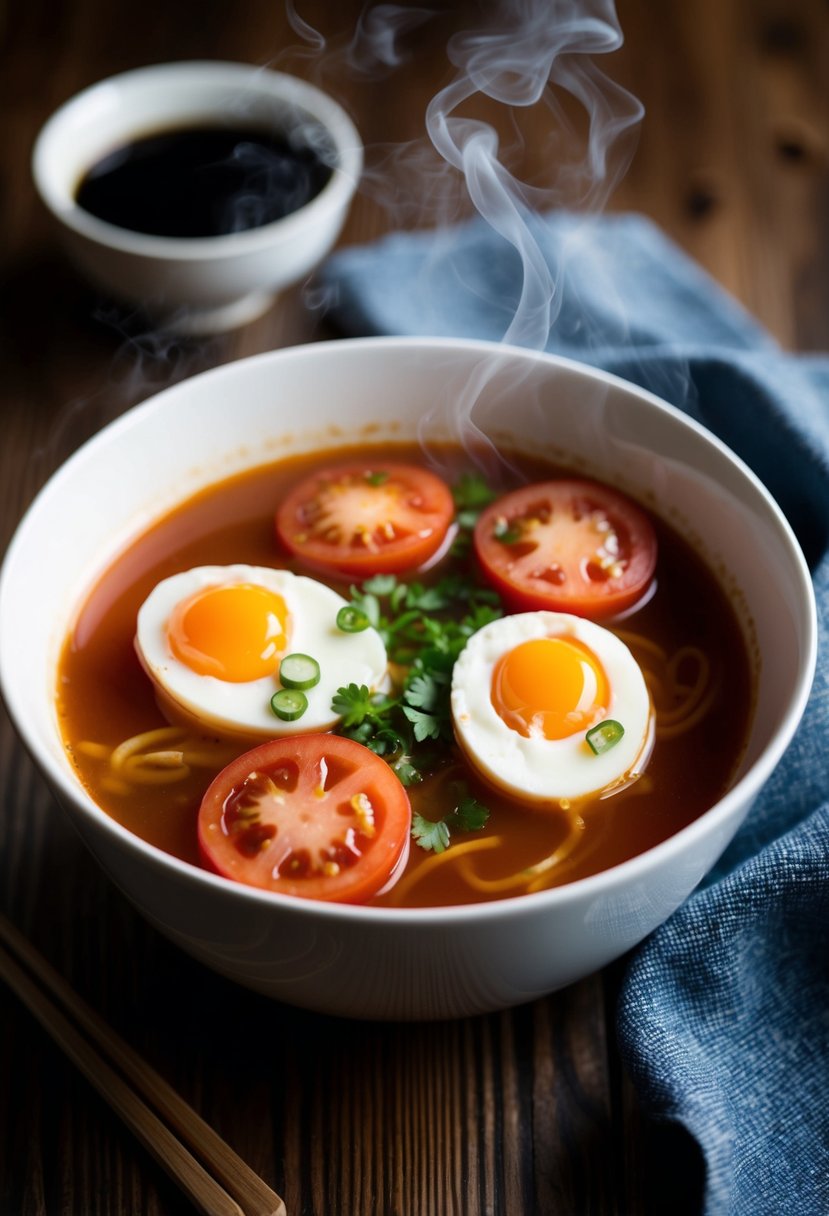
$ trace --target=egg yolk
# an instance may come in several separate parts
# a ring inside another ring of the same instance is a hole
[[[526,737],[541,737],[551,740],[562,739],[588,729],[607,714],[609,699],[609,685],[604,670],[596,657],[585,645],[572,638],[553,637],[529,640],[516,646],[497,661],[493,672],[491,694],[493,707],[506,725]]]
[[[268,589],[257,585],[241,583],[204,588],[178,604],[171,615],[167,628],[168,638],[173,654],[193,672],[236,683],[246,682],[273,675],[287,644],[288,610],[282,597]]]

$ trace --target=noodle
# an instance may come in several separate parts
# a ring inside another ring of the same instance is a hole
[[[422,879],[429,876],[448,861],[456,860],[467,853],[491,849],[502,846],[504,840],[499,835],[472,840],[454,845],[440,853],[434,854],[425,860],[417,869],[403,877],[392,890],[393,902],[398,903],[401,897],[407,894]]]
[[[703,719],[710,709],[716,697],[717,689],[712,685],[703,699],[698,702],[695,707],[684,706],[685,716],[667,724],[657,726],[657,737],[662,740],[675,738],[696,725]]]
[[[148,765],[158,768],[177,768],[184,762],[184,752],[169,750],[152,752],[141,755],[133,755],[127,758],[122,767],[131,768],[142,765]]]
[[[664,663],[668,660],[667,652],[661,646],[645,636],[627,631],[614,631],[617,637],[622,641],[632,650],[641,650],[651,655]]]
[[[111,748],[106,744],[89,741],[83,741],[73,746],[73,750],[78,752],[91,758],[100,760],[107,759],[111,753]]]
[[[658,712],[657,719],[657,737],[661,739],[674,738],[690,729],[704,717],[714,700],[717,687],[710,682],[710,663],[706,655],[696,647],[685,646],[675,653],[667,665],[667,674],[672,702],[678,702],[673,708]],[[690,685],[679,680],[679,668],[683,663],[687,664],[690,659],[697,664],[696,680]]]
[[[630,632],[620,632],[616,635],[634,651],[639,650],[658,660],[665,670],[657,672],[640,665],[656,709],[656,737],[661,740],[674,739],[698,724],[708,712],[716,698],[717,686],[711,679],[711,664],[703,649],[690,645],[682,646],[670,658],[664,649],[646,637]],[[683,680],[680,671],[682,666],[694,670],[694,679],[689,683]]]
[[[184,762],[192,767],[223,767],[237,755],[237,751],[229,748],[225,751],[217,745],[216,751],[212,753],[208,751],[196,751],[185,750],[182,754]]]
[[[233,758],[236,752],[230,745],[217,743],[215,749],[205,748],[203,739],[193,740],[199,744],[191,751],[188,746],[189,740],[186,730],[180,727],[164,727],[133,735],[113,748],[103,743],[86,740],[77,745],[77,750],[90,758],[108,762],[109,772],[101,779],[103,787],[110,793],[125,795],[137,786],[158,785],[181,781],[190,776],[193,767],[220,769]],[[178,748],[166,746],[174,743],[180,743]]]
[[[121,767],[121,775],[135,783],[144,785],[149,784],[161,784],[185,779],[190,773],[190,769],[186,764],[179,762],[175,764],[153,764],[155,757],[166,753],[156,753],[142,756],[130,756],[123,763]]]
[[[130,793],[131,787],[125,782],[115,777],[110,776],[106,774],[99,780],[102,788],[113,794],[122,795],[126,795]]]
[[[182,738],[185,733],[181,727],[165,727],[144,732],[130,737],[115,748],[111,754],[110,761],[112,768],[117,771],[121,768],[126,759],[146,747],[156,744],[171,743]]]
[[[492,880],[483,879],[476,874],[469,863],[469,857],[463,856],[458,863],[459,868],[469,886],[483,893],[492,894],[507,890],[518,885],[525,885],[528,892],[540,889],[550,871],[567,859],[575,849],[585,828],[585,821],[578,815],[573,819],[568,819],[568,832],[564,839],[550,855],[533,865],[504,878]]]

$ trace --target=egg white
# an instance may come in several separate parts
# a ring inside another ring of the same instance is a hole
[[[490,623],[472,636],[455,664],[452,679],[451,705],[455,735],[472,765],[490,782],[521,801],[550,803],[576,799],[605,791],[640,771],[648,759],[653,735],[651,701],[642,672],[626,645],[602,626],[569,614],[539,611],[508,616]],[[590,649],[606,672],[611,698],[605,717],[620,721],[625,734],[614,746],[598,756],[591,751],[584,730],[559,740],[526,737],[508,726],[493,707],[491,690],[494,666],[502,656],[526,640],[548,637],[574,638]]]
[[[138,611],[135,645],[141,663],[155,685],[157,698],[167,718],[225,736],[259,739],[333,729],[339,720],[330,705],[338,688],[352,682],[375,690],[386,687],[387,658],[384,643],[373,627],[359,633],[345,633],[336,628],[337,613],[348,601],[322,583],[288,571],[237,564],[228,566],[202,566],[178,574],[159,582]],[[167,624],[176,606],[206,587],[253,583],[279,594],[285,602],[288,612],[286,653],[305,653],[316,659],[320,667],[320,683],[305,691],[309,707],[298,720],[287,722],[278,718],[270,707],[271,697],[281,686],[277,675],[244,682],[231,682],[194,672],[173,654],[167,636]]]

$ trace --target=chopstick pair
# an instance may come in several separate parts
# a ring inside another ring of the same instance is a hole
[[[82,999],[8,920],[0,915],[0,974],[37,1020],[135,1134],[140,1141],[205,1216],[287,1216],[284,1202],[138,1054],[123,1040]]]

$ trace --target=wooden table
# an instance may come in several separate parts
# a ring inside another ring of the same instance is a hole
[[[287,1200],[289,1214],[414,1216],[695,1212],[692,1154],[644,1126],[614,1046],[613,1011],[623,963],[545,1000],[503,1014],[438,1025],[367,1025],[334,1020],[269,1003],[210,974],[151,930],[104,877],[55,807],[5,718],[0,743],[3,813],[0,819],[0,901],[4,910],[89,1000]],[[124,11],[101,0],[29,0],[0,6],[3,61],[0,76],[0,192],[3,274],[0,302],[0,547],[41,483],[78,444],[131,404],[194,371],[267,349],[329,335],[299,288],[257,323],[218,339],[184,345],[120,320],[89,293],[63,264],[31,184],[27,159],[38,127],[60,102],[96,79],[146,62],[199,57],[264,61],[313,78],[320,57],[290,51],[299,44],[276,0],[241,0],[233,5],[192,0],[149,0]],[[648,213],[766,324],[784,346],[826,348],[829,337],[829,244],[824,213],[828,201],[829,9],[817,0],[698,0],[693,6],[622,0],[619,11],[627,45],[602,65],[645,103],[646,115],[631,169],[611,194],[608,206]],[[0,1213],[184,1213],[190,1209],[169,1181],[5,991],[0,1012]],[[443,5],[434,20],[406,36],[410,62],[378,81],[347,72],[340,53],[356,21],[357,4],[306,0],[299,11],[330,38],[321,79],[352,111],[377,171],[388,145],[422,137],[424,104],[450,76],[444,46],[451,30],[479,19],[487,4]],[[376,188],[367,186],[356,201],[343,241],[365,241],[398,224],[422,222],[412,209],[389,215]],[[537,110],[518,116],[524,143],[516,168],[530,176],[549,172],[547,113]]]

